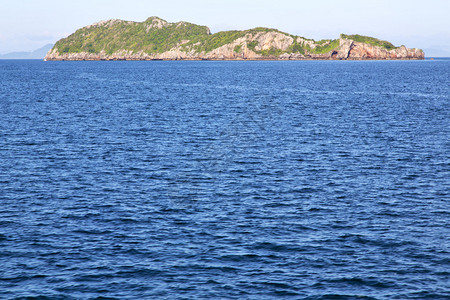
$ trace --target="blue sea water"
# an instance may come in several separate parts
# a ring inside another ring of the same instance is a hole
[[[0,299],[57,299],[205,299],[450,299],[450,60],[418,61],[161,62],[74,62],[0,61]]]

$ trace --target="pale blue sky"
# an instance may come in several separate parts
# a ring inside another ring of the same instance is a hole
[[[271,27],[294,34],[316,39],[329,38],[337,38],[340,33],[358,33],[391,41],[396,45],[404,44],[409,47],[418,47],[426,50],[427,56],[439,55],[439,51],[450,56],[450,0],[318,0],[314,1],[290,0],[165,0],[79,0],[75,1],[27,0],[0,0],[0,54],[13,51],[30,51],[49,43],[53,43],[80,28],[98,21],[114,18],[136,21],[142,21],[151,16],[157,16],[172,22],[183,20],[210,27],[213,33],[221,30],[240,29],[247,29],[258,26]]]

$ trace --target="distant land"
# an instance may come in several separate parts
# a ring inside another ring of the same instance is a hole
[[[332,59],[336,60],[401,59],[424,59],[425,53],[420,49],[414,48],[396,47],[392,43],[375,38],[355,34],[351,35],[342,34],[336,39],[326,39],[318,41],[282,32],[276,29],[260,27],[241,31],[224,31],[212,34],[208,27],[185,22],[170,23],[158,17],[151,17],[143,22],[137,22],[114,19],[97,23],[81,28],[66,38],[59,40],[47,54],[44,60],[245,60],[303,60],[312,59],[327,60]]]
[[[13,52],[5,54],[0,55],[0,59],[42,59],[44,58],[48,51],[52,49],[54,45],[52,44],[48,44],[36,50],[29,52]]]

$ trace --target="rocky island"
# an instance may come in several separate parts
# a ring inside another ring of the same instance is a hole
[[[58,41],[44,58],[49,61],[76,60],[310,60],[314,59],[325,60],[365,60],[424,59],[424,51],[416,48],[396,47],[392,43],[374,38],[360,35],[349,35],[341,34],[338,39],[327,39],[318,41],[282,32],[278,30],[260,27],[241,31],[224,31],[212,34],[208,27],[185,22],[170,23],[158,17],[151,17],[143,22],[137,22],[114,19],[97,23],[81,28],[69,36]]]

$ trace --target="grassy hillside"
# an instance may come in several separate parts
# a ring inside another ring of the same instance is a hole
[[[143,51],[149,53],[161,53],[167,51],[176,46],[183,40],[198,40],[208,37],[209,33],[209,29],[205,26],[201,26],[185,22],[171,23],[166,23],[164,27],[160,28],[153,26],[155,18],[150,18],[143,22],[133,22],[119,21],[108,26],[90,26],[79,29],[73,34],[68,37],[57,42],[54,46],[62,53],[77,53],[81,52],[98,53],[103,50],[108,54],[124,49],[134,51]]]
[[[232,43],[241,38],[246,37],[245,41],[234,47],[234,53],[241,53],[245,47],[263,56],[276,56],[286,53],[315,54],[325,54],[339,47],[339,39],[316,41],[299,37],[273,29],[261,27],[240,31],[226,31],[210,34],[208,27],[185,22],[169,23],[157,17],[152,17],[143,22],[132,22],[120,20],[113,20],[105,21],[89,26],[80,29],[68,37],[60,40],[54,45],[60,54],[85,52],[90,53],[99,53],[103,51],[109,55],[124,50],[136,53],[141,51],[148,54],[156,54],[163,53],[172,49],[177,49],[185,52],[206,53],[225,45]],[[286,51],[275,47],[262,50],[257,38],[262,33],[275,33],[285,35],[288,39],[292,38],[293,42]],[[355,41],[382,47],[389,50],[397,48],[389,42],[370,37],[358,35],[346,35],[342,34],[341,38],[351,39]]]
[[[341,38],[350,39],[355,41],[356,42],[360,42],[382,47],[388,50],[392,50],[397,48],[391,43],[387,41],[381,40],[371,37],[359,35],[355,34],[356,35],[349,35],[341,34]]]
[[[55,44],[55,48],[62,54],[67,53],[78,53],[82,52],[97,53],[104,51],[109,54],[122,50],[128,50],[134,52],[142,51],[151,54],[162,53],[179,46],[182,51],[208,52],[246,36],[255,36],[259,33],[274,32],[280,33],[295,39],[293,44],[286,52],[279,49],[256,50],[257,41],[248,40],[247,47],[259,54],[266,55],[279,55],[285,52],[292,53],[310,53],[321,54],[332,50],[339,45],[338,40],[325,40],[318,42],[318,46],[314,48],[297,42],[298,37],[275,29],[260,27],[242,31],[223,31],[211,35],[207,26],[201,26],[186,22],[170,23],[156,17],[152,17],[143,22],[130,22],[119,20],[108,21],[102,24],[89,26],[80,29],[68,37],[60,40]],[[234,48],[236,53],[242,52],[243,47],[241,45]],[[310,41],[314,40],[304,39]]]

